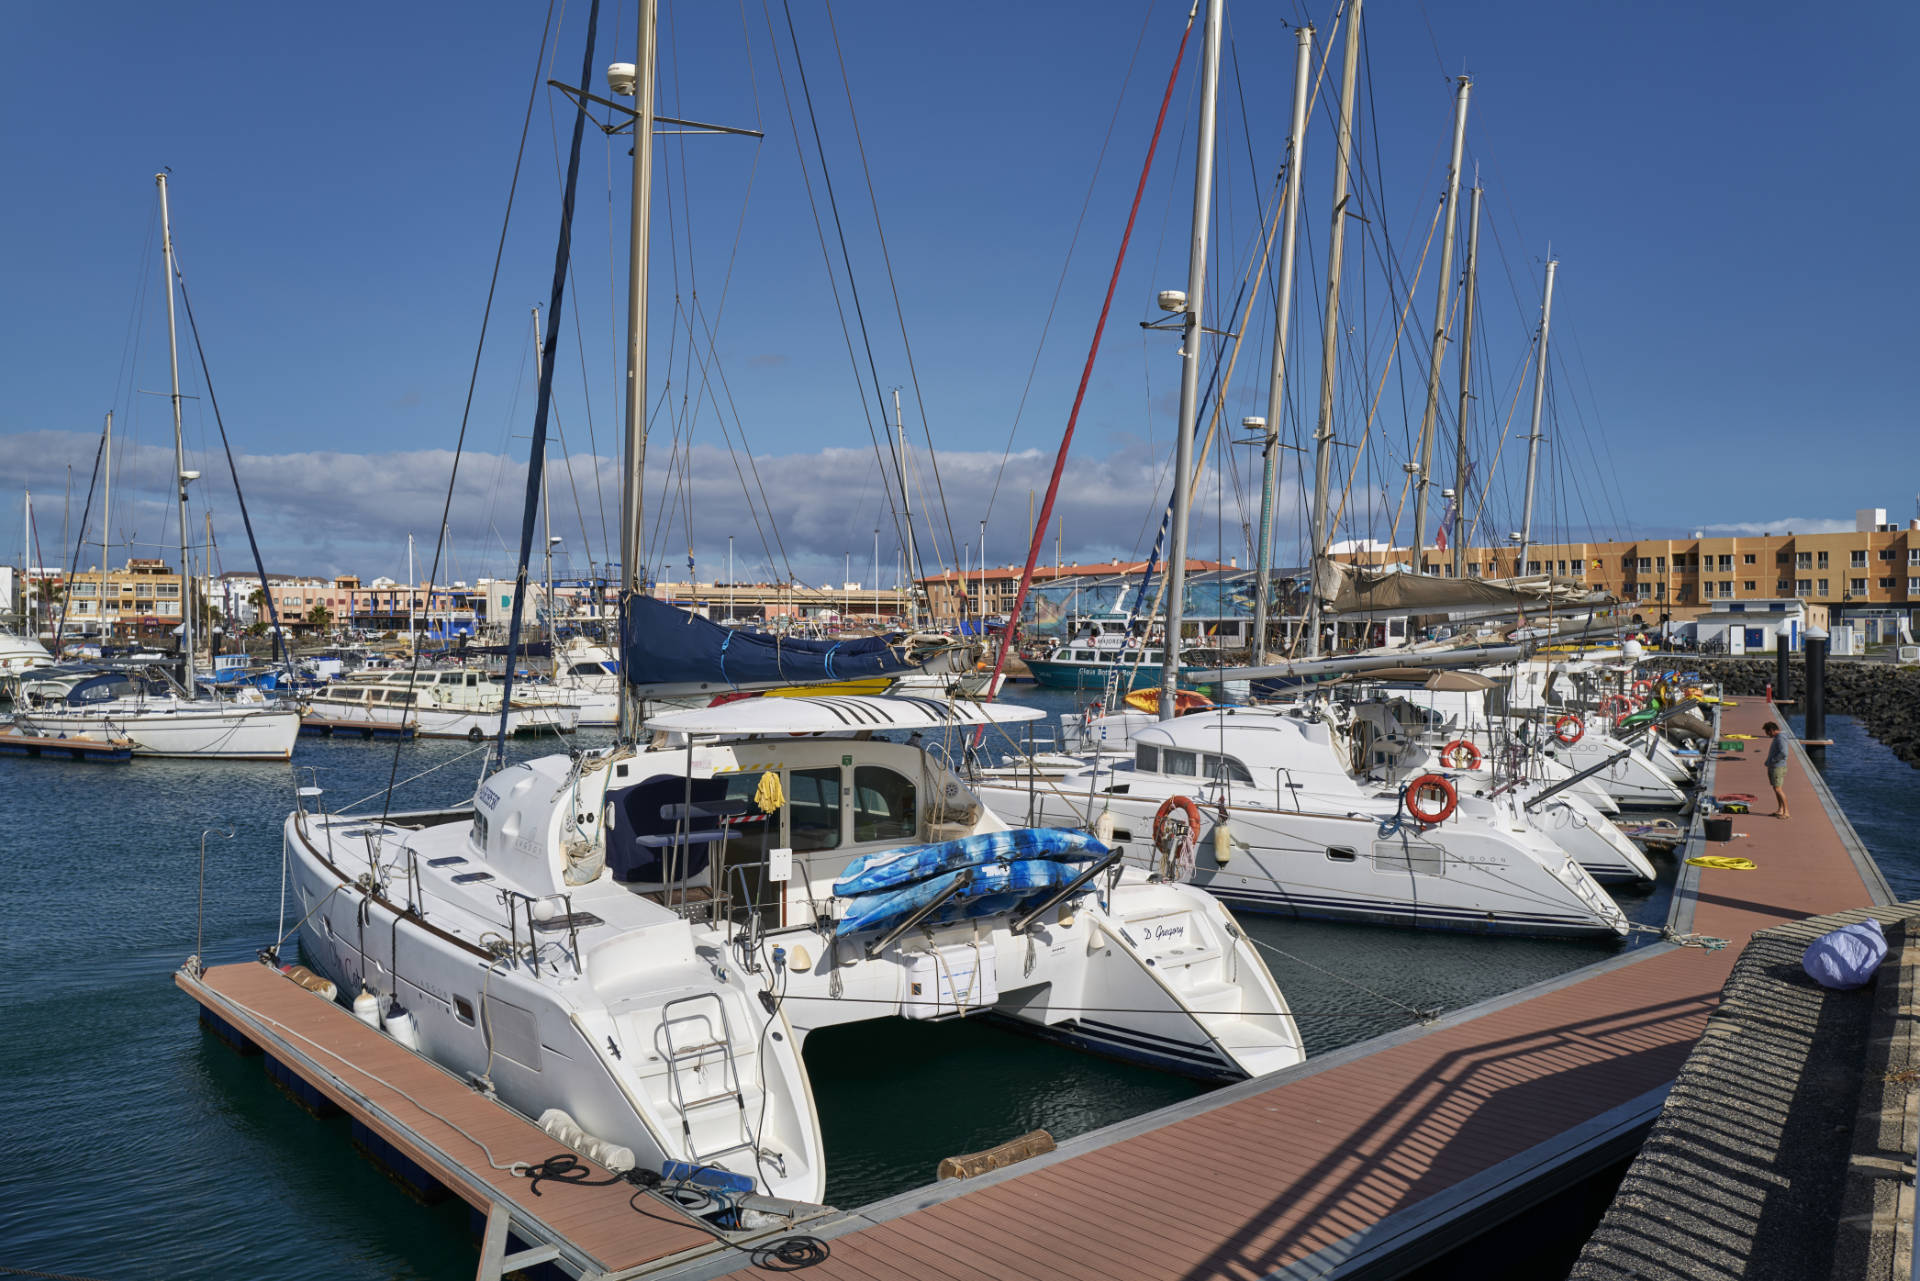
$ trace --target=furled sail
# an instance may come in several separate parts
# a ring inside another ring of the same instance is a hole
[[[853,681],[921,672],[960,672],[972,667],[973,648],[942,636],[897,634],[841,639],[804,639],[723,626],[648,596],[630,599],[622,625],[621,670],[631,685],[642,694],[657,696],[776,688],[803,684]]]

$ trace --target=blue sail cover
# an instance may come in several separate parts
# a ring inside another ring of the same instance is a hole
[[[831,640],[798,639],[722,626],[654,598],[636,596],[629,601],[622,623],[621,670],[633,687],[756,688],[894,676],[918,669],[893,647],[902,635]]]

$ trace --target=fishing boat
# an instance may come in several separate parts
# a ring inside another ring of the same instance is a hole
[[[1102,691],[1110,689],[1123,693],[1159,688],[1166,656],[1164,646],[1125,641],[1122,637],[1106,634],[1088,640],[1062,643],[1050,650],[1046,657],[1026,660],[1036,683],[1051,688]],[[1190,661],[1180,668],[1179,688],[1184,691],[1204,693],[1212,688],[1199,673],[1224,665],[1224,656],[1209,650],[1188,650]]]

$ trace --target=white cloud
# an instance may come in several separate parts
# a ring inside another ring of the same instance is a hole
[[[1782,535],[1790,533],[1805,535],[1851,532],[1855,529],[1854,521],[1818,518],[1783,518],[1772,521],[1705,524],[1694,527],[1710,535],[1737,536]]]
[[[871,581],[875,527],[879,528],[883,581],[891,581],[898,543],[892,505],[871,449],[834,448],[736,459],[723,447],[697,446],[687,455],[656,434],[649,451],[645,535],[670,576],[684,576],[689,510],[698,572],[703,579],[724,575],[728,535],[733,535],[738,578],[793,572],[804,582],[839,581],[850,554],[854,580]],[[453,451],[439,449],[363,454],[323,451],[236,456],[253,525],[271,572],[405,574],[407,533],[415,534],[418,573],[427,574],[446,496]],[[981,519],[992,501],[986,553],[994,565],[1019,561],[1029,542],[1029,488],[1037,511],[1053,455],[1029,450],[1006,459],[986,451],[941,451],[937,482],[923,449],[915,451],[915,523],[923,564],[930,573],[956,564],[956,541],[977,559]],[[1102,457],[1071,457],[1055,511],[1064,528],[1062,559],[1084,563],[1142,555],[1153,539],[1165,493],[1167,461],[1134,442]],[[470,451],[463,460],[449,523],[451,554],[439,577],[469,579],[508,572],[517,551],[527,470],[524,461]],[[547,479],[560,573],[585,573],[588,552],[597,566],[606,560],[619,520],[619,472],[611,459],[553,456]],[[68,528],[75,537],[97,443],[90,433],[42,431],[0,436],[0,474],[36,491],[41,545],[52,560],[60,537],[60,501],[71,465],[75,490]],[[166,482],[174,464],[170,445],[135,444],[117,453],[113,482],[113,559],[153,554],[176,560],[177,529]],[[245,568],[250,562],[223,455],[188,462],[206,474],[192,489],[196,502],[211,504],[222,567]],[[1218,533],[1230,555],[1245,555],[1231,486],[1221,515],[1215,483],[1207,483],[1195,510],[1193,555],[1211,554]],[[99,511],[97,499],[79,564],[98,561]],[[1281,499],[1284,511],[1297,501],[1291,488]],[[1049,537],[1042,559],[1051,564],[1055,546]]]

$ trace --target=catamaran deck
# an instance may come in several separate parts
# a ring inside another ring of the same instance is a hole
[[[1728,941],[1720,950],[1663,941],[1484,1003],[1062,1143],[1057,1152],[990,1175],[918,1189],[803,1228],[828,1240],[831,1255],[806,1271],[812,1278],[893,1279],[1180,1277],[1184,1279],[1393,1275],[1632,1152],[1657,1114],[1747,937],[1771,924],[1892,899],[1882,878],[1799,747],[1787,785],[1793,819],[1771,819],[1759,738],[1750,751],[1724,754],[1708,768],[1711,792],[1761,796],[1728,844],[1706,846],[1696,819],[1682,854],[1727,853],[1755,861],[1750,872],[1682,866],[1669,929]],[[209,1012],[329,1099],[523,1242],[550,1245],[566,1270],[581,1275],[713,1277],[748,1268],[749,1257],[659,1203],[635,1214],[630,1185],[541,1187],[491,1167],[480,1141],[501,1165],[553,1156],[560,1146],[525,1119],[262,965],[230,965],[177,979]],[[1758,699],[1725,709],[1722,732],[1756,735],[1774,710]],[[490,1239],[481,1276],[497,1275],[500,1246]]]

